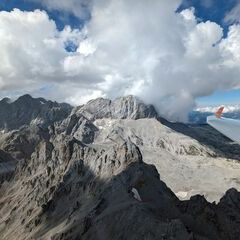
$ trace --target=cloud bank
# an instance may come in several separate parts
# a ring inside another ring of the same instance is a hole
[[[186,121],[188,112],[195,106],[195,98],[202,96],[207,96],[217,90],[226,90],[240,88],[239,74],[240,70],[240,27],[237,23],[230,27],[227,38],[223,38],[223,29],[214,22],[200,22],[196,18],[193,8],[184,10],[179,14],[176,10],[182,1],[176,0],[152,0],[150,5],[144,0],[98,0],[91,5],[91,19],[82,30],[71,29],[68,25],[63,31],[58,31],[55,24],[44,11],[24,12],[16,9],[11,12],[0,12],[0,40],[1,44],[0,53],[1,57],[0,74],[0,88],[2,96],[18,94],[25,92],[75,104],[80,104],[92,98],[103,96],[113,98],[120,96],[132,94],[138,96],[148,103],[152,103],[162,116],[174,121]],[[76,52],[68,52],[66,48],[70,43],[78,46]]]

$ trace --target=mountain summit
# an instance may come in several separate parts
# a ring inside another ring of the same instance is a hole
[[[136,97],[130,95],[130,96],[118,98],[112,101],[108,99],[98,98],[90,101],[86,104],[75,109],[76,114],[82,114],[91,120],[96,119],[106,118],[119,119],[132,119],[149,118],[153,118],[158,116],[158,115],[155,109],[152,105],[148,105],[144,104],[141,100]]]

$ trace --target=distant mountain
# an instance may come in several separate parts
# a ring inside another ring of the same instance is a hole
[[[68,116],[73,108],[69,104],[63,103],[59,103],[46,100],[42,98],[33,98],[29,95],[25,95],[20,97],[15,101],[11,102],[10,98],[5,98],[0,101],[0,130],[8,130],[17,129],[21,127],[21,126],[33,124],[43,127],[46,127],[52,123],[56,121],[62,120]]]
[[[215,113],[219,107],[201,107],[203,108],[198,108],[195,110],[189,113],[189,123],[194,124],[206,124],[206,118],[211,115]],[[223,116],[228,118],[239,119],[240,119],[240,105],[228,105],[230,106],[225,106]]]
[[[148,105],[132,95],[112,100],[99,98],[74,108],[66,104],[61,104],[26,95],[11,103],[9,99],[3,99],[0,104],[1,121],[0,144],[0,240],[7,240],[48,240],[97,240],[146,239],[153,240],[164,239],[189,240],[193,239],[234,240],[239,238],[240,206],[240,190],[239,173],[240,147],[210,127],[203,125],[190,125],[169,122],[159,116],[152,105]],[[204,198],[217,203],[210,203]]]

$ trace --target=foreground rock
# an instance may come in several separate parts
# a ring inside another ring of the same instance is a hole
[[[140,151],[131,141],[127,140],[123,143],[112,146],[93,146],[89,147],[69,136],[57,136],[45,142],[40,143],[30,162],[19,167],[13,181],[3,184],[1,189],[0,212],[1,216],[0,229],[0,239],[118,239],[219,239],[237,239],[239,232],[239,201],[240,193],[235,190],[230,190],[222,199],[218,205],[208,203],[203,197],[199,196],[194,197],[189,201],[180,202],[168,187],[159,179],[159,175],[155,167],[143,163]],[[142,202],[135,199],[131,191],[132,187],[136,189],[141,197]]]

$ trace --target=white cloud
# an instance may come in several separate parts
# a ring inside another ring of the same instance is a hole
[[[224,113],[226,113],[239,112],[240,110],[240,105],[224,105]],[[203,112],[208,112],[215,113],[219,108],[219,106],[215,107],[216,106],[210,106],[208,107],[199,107],[195,109],[196,111]]]
[[[180,13],[175,12],[181,1],[176,0],[152,0],[150,5],[144,0],[98,0],[92,6],[91,19],[81,32],[67,27],[61,33],[57,30],[54,22],[50,20],[45,12],[37,11],[28,13],[15,10],[9,13],[0,12],[0,41],[2,45],[0,52],[1,56],[0,75],[0,88],[5,93],[22,88],[26,91],[36,94],[44,93],[45,97],[79,104],[93,97],[104,96],[112,98],[129,94],[137,95],[147,102],[154,104],[160,113],[169,119],[185,121],[187,114],[195,105],[195,99],[200,96],[206,96],[217,90],[240,88],[239,74],[240,49],[238,45],[240,38],[240,29],[239,25],[232,26],[226,39],[222,39],[223,31],[219,25],[210,21],[200,22],[196,19],[193,7]],[[64,46],[69,40],[79,46],[75,53],[69,53],[65,50]],[[46,85],[47,91],[37,90]]]
[[[59,92],[59,97],[55,96],[53,97],[63,101],[63,96],[72,94],[71,87],[76,89],[76,81],[78,88],[90,87],[88,79],[94,75],[91,80],[94,84],[99,78],[94,69],[80,68],[78,74],[73,76],[63,68],[63,63],[69,58],[74,57],[74,54],[66,51],[65,46],[68,42],[72,42],[78,45],[84,38],[84,31],[73,30],[68,26],[63,29],[63,31],[58,31],[54,21],[50,20],[46,12],[38,10],[31,12],[25,12],[15,9],[11,12],[0,12],[0,40],[1,44],[0,53],[1,58],[0,63],[0,84],[1,96],[8,95],[12,95],[12,91],[20,94],[26,92],[33,92],[45,86],[54,84],[56,89],[61,89],[58,85],[69,86],[69,92],[65,89]],[[78,56],[84,56],[83,55],[79,52]],[[53,88],[51,87],[49,91]]]
[[[49,20],[47,14],[38,10],[29,13],[14,9],[11,13],[5,12],[0,12],[0,36],[1,46],[0,51],[1,59],[0,70],[1,76],[4,80],[4,84],[3,88],[16,87],[20,85],[27,84],[35,80],[32,78],[51,78],[57,71],[61,71],[58,60],[60,58],[64,58],[65,53],[62,40],[56,29],[54,22]]]
[[[204,23],[203,22],[195,25],[191,31],[189,31],[188,36],[185,41],[185,45],[187,53],[190,58],[196,58],[194,57],[201,58],[205,56],[205,57],[209,57],[209,55],[214,49],[213,50],[213,45],[218,43],[218,41],[220,41],[223,36],[223,31],[221,27],[215,23],[208,21]],[[216,54],[214,50],[214,55]]]
[[[191,8],[185,9],[180,12],[180,13],[184,18],[186,20],[192,23],[192,24],[196,24],[196,20],[197,22],[195,15],[195,10],[192,6]]]
[[[240,44],[239,46],[240,38],[240,25],[235,25],[237,24],[230,26],[228,34],[228,37],[225,39],[223,39],[220,45],[221,51],[224,61],[225,65],[227,65],[231,68],[238,67],[240,66]]]

